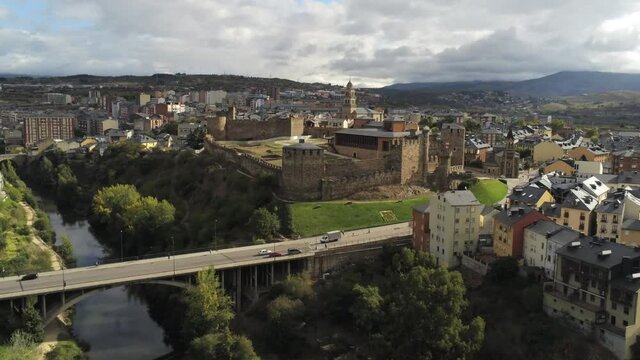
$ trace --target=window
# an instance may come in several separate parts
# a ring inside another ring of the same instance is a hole
[[[594,302],[595,301],[595,297],[592,293],[590,296],[590,301]]]
[[[616,321],[616,317],[615,316],[611,316],[610,321],[612,325],[615,325]]]
[[[627,306],[626,305],[623,309],[624,314],[629,314],[629,307]]]
[[[628,326],[628,321],[627,320],[623,320],[623,326],[626,326],[624,327]]]

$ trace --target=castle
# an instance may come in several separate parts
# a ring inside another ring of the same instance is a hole
[[[462,172],[464,163],[465,128],[457,124],[445,124],[439,136],[431,133],[427,126],[419,132],[409,126],[405,120],[389,119],[381,121],[372,121],[359,128],[349,128],[336,131],[332,140],[329,144],[330,156],[322,147],[302,142],[284,147],[283,151],[281,181],[283,196],[290,199],[309,200],[321,199],[325,200],[341,198],[362,190],[381,185],[436,184],[440,187],[448,186],[448,175],[454,172]],[[355,116],[356,103],[354,91],[350,81],[347,85],[341,113],[343,117]]]

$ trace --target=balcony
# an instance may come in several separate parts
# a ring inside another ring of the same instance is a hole
[[[544,290],[545,292],[556,298],[563,300],[589,312],[594,313],[594,322],[599,319],[598,314],[602,315],[604,312],[606,320],[606,312],[602,307],[585,302],[581,301],[579,297],[578,293],[565,295],[563,292],[557,289],[552,285],[550,286],[545,283]]]

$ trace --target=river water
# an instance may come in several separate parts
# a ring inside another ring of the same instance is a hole
[[[125,287],[116,287],[96,294],[82,301],[75,306],[75,314],[73,320],[73,331],[75,336],[90,345],[90,350],[88,354],[92,360],[134,359],[153,359],[171,352],[171,348],[163,342],[163,329],[149,317],[147,310],[147,306],[136,297],[128,295]],[[99,259],[109,253],[105,248],[89,230],[89,225],[86,221],[82,220],[66,224],[54,204],[45,204],[45,209],[50,219],[59,241],[62,235],[67,235],[73,244],[78,266],[92,265]]]

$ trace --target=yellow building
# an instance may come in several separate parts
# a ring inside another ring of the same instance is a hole
[[[548,174],[554,172],[563,175],[573,175],[576,171],[573,166],[564,160],[557,160],[544,167],[543,170],[544,174]]]
[[[539,220],[550,220],[541,213],[529,207],[523,206],[515,206],[501,212],[494,217],[493,230],[493,250],[497,256],[509,256],[522,257],[524,245],[524,231],[525,227]]]
[[[590,194],[585,191],[581,188],[578,187],[570,190],[565,199],[559,207],[560,211],[559,214],[558,223],[568,227],[585,235],[591,235],[595,233],[595,226],[596,222],[594,209],[598,204],[597,200]]]
[[[598,146],[584,147],[586,146],[579,146],[568,151],[568,155],[572,158],[576,160],[585,161],[591,161],[604,162],[608,161],[609,157],[609,152]]]
[[[511,194],[507,198],[507,207],[522,205],[525,205],[537,209],[541,208],[544,203],[555,202],[555,200],[549,191],[542,188],[531,186],[524,187],[517,187],[513,189]]]
[[[554,142],[541,142],[533,147],[533,158],[534,162],[542,162],[550,160],[556,160],[562,158],[565,154],[565,153],[561,146]]]
[[[545,285],[543,300],[543,309],[548,315],[567,319],[579,329],[588,334],[614,353],[618,359],[630,359],[632,354],[630,349],[640,334],[640,308],[638,303],[640,292],[640,273],[635,273],[640,262],[640,253],[633,248],[624,245],[587,237],[583,237],[573,241],[557,250],[557,262],[552,284]]]
[[[623,244],[630,246],[640,246],[640,220],[634,219],[625,220],[622,224],[622,228],[621,232],[620,241]]]

